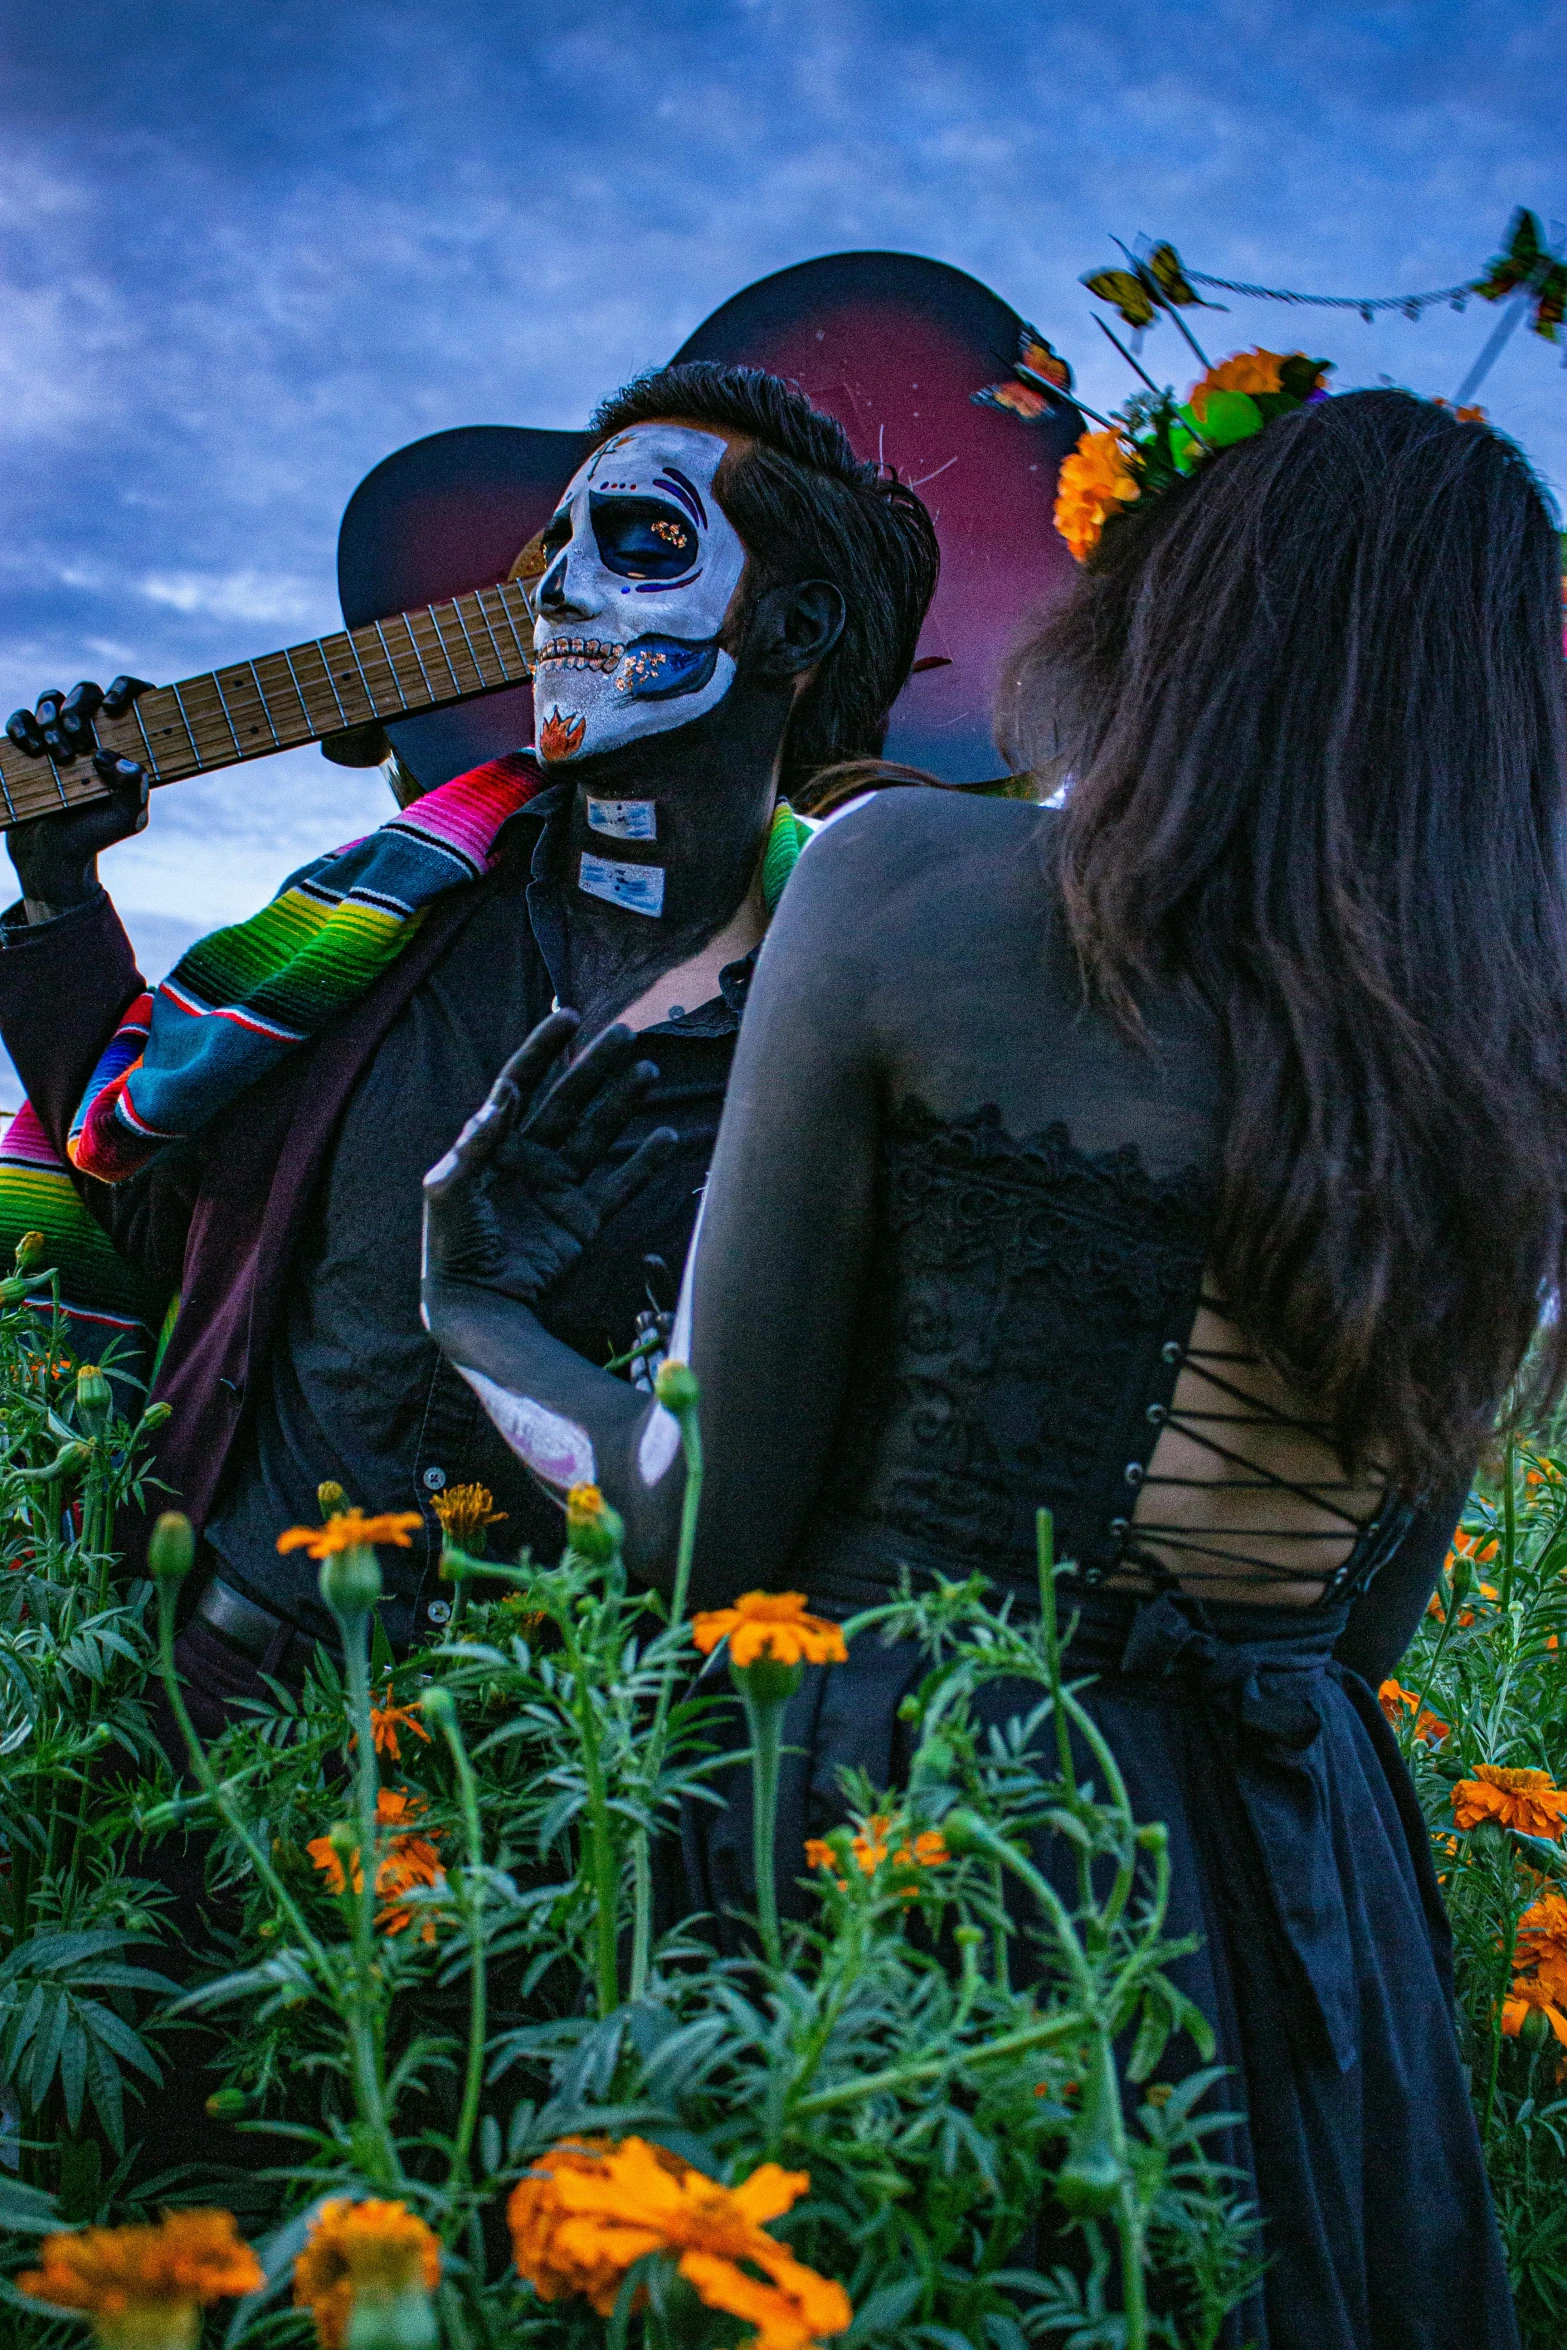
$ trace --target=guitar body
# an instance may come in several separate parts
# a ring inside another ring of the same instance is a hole
[[[893,710],[885,754],[959,783],[998,773],[990,720],[1001,661],[1024,624],[1065,587],[1074,566],[1052,522],[1057,467],[1083,427],[1077,411],[1064,403],[1032,422],[973,397],[1014,365],[1023,320],[967,273],[919,256],[873,251],[832,255],[781,271],[740,292],[703,323],[674,356],[761,367],[794,382],[843,424],[859,456],[893,466],[929,503],[942,550],[942,579],[918,649],[922,661]],[[354,493],[341,524],[337,568],[344,616],[351,628],[503,580],[524,543],[547,523],[566,484],[592,445],[588,434],[476,425],[423,438],[382,461]],[[531,694],[524,686],[389,723],[387,730],[407,764],[427,787],[532,740]]]

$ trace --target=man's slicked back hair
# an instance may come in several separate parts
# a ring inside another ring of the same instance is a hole
[[[811,779],[819,770],[845,760],[876,757],[884,742],[889,712],[911,669],[922,624],[937,584],[940,554],[929,514],[916,492],[856,456],[842,426],[782,379],[758,369],[693,360],[638,377],[600,405],[589,428],[601,438],[650,421],[680,420],[746,437],[750,447],[726,457],[714,482],[715,495],[748,549],[747,603],[771,586],[812,579],[828,580],[842,592],[847,610],[843,633],[795,704],[785,740],[782,789],[791,800],[809,801]]]

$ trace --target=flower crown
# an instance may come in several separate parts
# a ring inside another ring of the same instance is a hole
[[[1298,352],[1286,356],[1256,347],[1209,367],[1180,406],[1169,392],[1138,393],[1100,429],[1086,431],[1060,467],[1054,523],[1079,563],[1087,562],[1097,548],[1107,522],[1140,499],[1157,495],[1197,470],[1218,451],[1259,434],[1273,420],[1328,396],[1322,382],[1334,363]]]

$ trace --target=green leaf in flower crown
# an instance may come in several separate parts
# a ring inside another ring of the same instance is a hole
[[[1333,370],[1335,363],[1325,359],[1313,358],[1297,353],[1284,358],[1280,370],[1281,393],[1288,396],[1292,404],[1303,404],[1312,393],[1322,388],[1324,376]]]
[[[1204,440],[1213,448],[1224,448],[1254,436],[1262,430],[1264,421],[1263,413],[1256,400],[1247,393],[1225,390],[1209,390],[1203,418],[1192,420]]]

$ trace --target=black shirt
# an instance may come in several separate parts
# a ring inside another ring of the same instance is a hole
[[[298,1240],[285,1316],[234,1472],[206,1529],[223,1580],[319,1637],[334,1634],[309,1557],[275,1550],[283,1528],[319,1521],[318,1484],[332,1479],[366,1512],[421,1510],[424,1521],[408,1550],[383,1549],[383,1624],[396,1647],[445,1621],[451,1593],[436,1577],[441,1537],[433,1497],[448,1485],[484,1483],[507,1520],[490,1531],[491,1556],[554,1558],[563,1540],[560,1504],[533,1480],[420,1324],[418,1279],[422,1180],[556,994],[562,932],[549,841],[568,795],[545,793],[515,822],[518,838],[475,894],[474,912],[414,994],[358,1080]],[[600,1364],[627,1350],[648,1292],[647,1254],[661,1257],[678,1283],[715,1139],[752,960],[727,967],[712,1003],[643,1032],[662,1073],[647,1106],[619,1146],[628,1153],[655,1124],[675,1127],[681,1143],[664,1168],[614,1219],[545,1301],[540,1314],[555,1335]]]

